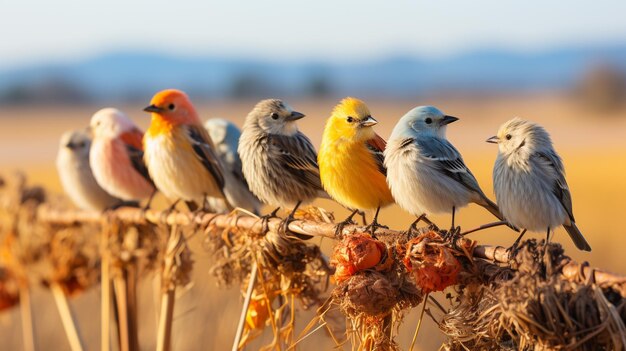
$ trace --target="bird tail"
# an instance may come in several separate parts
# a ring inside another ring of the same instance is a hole
[[[481,196],[482,202],[478,202],[478,204],[485,208],[487,210],[501,221],[506,221],[500,211],[498,207],[495,203],[485,196]],[[507,226],[514,230],[515,231],[519,231],[519,229],[507,222]]]
[[[492,214],[500,220],[504,220],[503,216],[502,215],[499,210],[498,206],[492,201],[485,196],[481,196],[482,201],[477,203],[486,209]]]
[[[572,222],[567,225],[563,225],[568,234],[575,244],[578,249],[585,251],[592,251],[590,246],[580,231],[577,227],[574,222]]]

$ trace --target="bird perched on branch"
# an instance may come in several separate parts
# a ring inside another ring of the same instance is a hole
[[[150,197],[154,194],[155,189],[143,161],[143,151],[142,142],[143,134],[125,114],[114,108],[106,108],[94,113],[90,123],[90,128],[93,134],[93,139],[90,151],[90,165],[94,176],[99,185],[110,194],[126,201],[138,201]]]
[[[252,192],[265,204],[293,209],[283,223],[284,230],[300,205],[311,201],[318,197],[328,197],[321,185],[316,151],[309,139],[298,130],[296,121],[306,116],[294,110],[282,101],[277,99],[267,99],[259,102],[248,115],[243,126],[238,149],[242,162],[242,170]],[[276,209],[267,218],[274,215],[278,209]]]
[[[91,139],[87,133],[80,131],[68,131],[62,135],[57,156],[56,164],[58,173],[64,190],[77,207],[87,210],[93,210],[100,211],[121,204],[122,200],[112,196],[100,187],[94,177],[89,162],[89,156],[91,144]]]
[[[262,204],[256,196],[250,192],[247,182],[242,172],[242,162],[237,150],[241,133],[235,124],[224,119],[214,118],[206,121],[204,125],[215,145],[216,152],[220,159],[224,170],[225,182],[225,192],[232,205],[238,207],[246,209],[256,214],[260,213]],[[223,212],[227,208],[222,199],[211,197],[208,200],[210,205],[218,212]]]
[[[342,100],[334,109],[326,124],[318,157],[323,187],[334,200],[353,210],[352,214],[344,221],[338,225],[338,232],[346,224],[352,222],[352,217],[360,210],[377,210],[374,219],[367,229],[373,232],[379,225],[377,219],[380,208],[393,203],[393,198],[386,182],[386,169],[383,163],[383,153],[386,144],[384,140],[374,132],[372,127],[378,123],[372,116],[364,101],[349,97]]]
[[[549,241],[551,231],[562,224],[578,249],[591,252],[591,248],[576,225],[573,213],[571,195],[565,177],[564,167],[561,159],[554,149],[550,136],[544,128],[534,123],[517,118],[505,122],[500,128],[496,136],[489,138],[487,142],[498,144],[499,151],[493,170],[494,187],[497,201],[504,216],[511,224],[524,229],[514,244],[514,248],[527,230],[536,231],[547,230],[547,241]]]
[[[144,157],[146,165],[157,189],[175,203],[183,199],[191,210],[195,210],[200,207],[205,208],[207,197],[226,198],[223,190],[225,183],[224,174],[212,141],[207,131],[203,126],[195,109],[187,95],[180,90],[170,89],[158,92],[144,110],[151,113],[151,124],[145,135],[144,140],[145,153]],[[226,201],[227,209],[232,209],[231,205]]]
[[[447,125],[458,120],[457,117],[446,115],[437,108],[430,106],[420,106],[409,111],[398,121],[389,140],[385,155],[385,164],[387,168],[387,180],[396,201],[402,208],[421,219],[425,214],[438,213],[452,213],[452,225],[454,229],[454,216],[456,209],[463,207],[472,202],[482,206],[502,221],[502,217],[496,204],[487,198],[481,189],[476,179],[465,164],[460,153],[446,138]]]

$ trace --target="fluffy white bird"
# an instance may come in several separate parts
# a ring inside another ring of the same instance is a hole
[[[234,206],[246,209],[256,214],[260,213],[262,204],[258,199],[249,189],[248,184],[242,172],[242,166],[241,159],[237,150],[241,133],[235,124],[224,119],[214,118],[206,121],[204,125],[208,132],[215,146],[215,150],[222,164],[224,171],[224,177],[225,183],[224,192],[230,203]],[[226,212],[228,208],[223,199],[209,196],[208,201],[210,206],[217,212]]]
[[[493,171],[494,188],[498,205],[507,221],[524,230],[513,246],[516,246],[526,230],[537,231],[547,231],[547,240],[549,241],[551,231],[562,225],[580,250],[591,251],[591,248],[576,225],[573,213],[571,195],[565,177],[565,173],[562,161],[554,149],[550,136],[545,129],[538,125],[521,119],[516,118],[503,123],[496,136],[489,138],[488,142],[498,144],[499,151]]]
[[[56,164],[61,183],[65,192],[78,208],[89,210],[95,210],[100,211],[121,204],[121,200],[110,195],[98,185],[92,173],[89,161],[89,156],[91,141],[87,133],[80,131],[68,131],[62,135],[57,156]]]
[[[435,213],[452,213],[452,224],[454,228],[454,211],[472,202],[484,207],[495,216],[503,219],[495,203],[488,199],[479,186],[477,181],[465,164],[459,152],[446,138],[446,128],[449,123],[456,122],[458,118],[446,115],[435,107],[429,106],[420,106],[409,111],[397,123],[388,142],[384,153],[387,172],[387,180],[395,200],[402,208],[416,216]]]

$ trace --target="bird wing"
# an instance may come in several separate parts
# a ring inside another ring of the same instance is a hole
[[[414,139],[422,157],[429,159],[435,166],[435,168],[445,175],[455,180],[470,190],[477,192],[484,197],[483,193],[479,186],[477,181],[471,172],[465,164],[458,150],[448,141],[444,139],[435,137],[427,137]]]
[[[541,168],[545,176],[544,179],[553,179],[552,188],[552,192],[557,198],[567,213],[571,221],[575,222],[573,214],[573,209],[571,195],[567,182],[566,183],[564,168],[561,160],[559,156],[553,152],[536,152],[531,156],[531,160],[534,159]]]
[[[374,138],[367,140],[365,144],[367,148],[372,154],[377,164],[379,171],[386,176],[388,171],[384,165],[384,153],[386,146],[386,142],[383,138],[376,134],[374,134]]]
[[[218,157],[207,131],[202,126],[186,125],[182,128],[185,128],[195,154],[203,165],[213,177],[221,189],[223,189],[225,183]]]
[[[290,172],[301,179],[309,185],[317,189],[322,190],[319,167],[317,161],[317,154],[310,140],[303,134],[299,132],[293,136],[288,136],[276,134],[269,134],[268,139],[269,153],[272,158],[281,160],[281,164]]]
[[[152,184],[154,184],[150,176],[147,168],[144,161],[143,156],[144,156],[142,140],[143,138],[143,134],[138,128],[133,128],[132,130],[125,132],[120,135],[120,140],[124,143],[126,147],[127,153],[132,164],[136,171],[140,174],[148,181]]]

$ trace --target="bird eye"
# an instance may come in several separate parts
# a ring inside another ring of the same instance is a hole
[[[426,124],[431,124],[432,123],[432,119],[430,118],[426,118],[425,121]]]
[[[270,117],[274,120],[276,120],[280,117],[279,116],[276,112],[272,112],[274,113],[271,113]]]
[[[348,119],[346,119],[348,123],[352,123],[354,120],[354,118],[350,116],[348,117],[346,118]]]
[[[508,140],[509,140],[513,137],[509,134],[508,134],[504,137]]]
[[[175,109],[175,105],[173,104],[169,104],[168,107],[169,110],[172,111]]]

